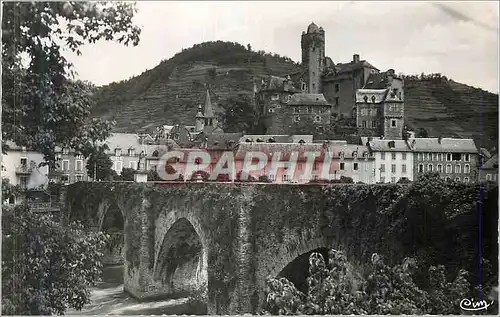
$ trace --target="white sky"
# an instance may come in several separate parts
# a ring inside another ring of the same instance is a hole
[[[167,1],[161,2],[138,1],[138,12],[135,17],[135,23],[142,27],[141,41],[137,47],[126,47],[120,44],[105,42],[85,46],[82,50],[83,56],[67,55],[75,66],[80,78],[101,85],[130,78],[158,65],[161,60],[170,58],[176,53],[197,43],[220,40],[237,42],[245,45],[250,43],[253,50],[263,50],[289,57],[296,61],[301,61],[300,38],[302,32],[313,21],[324,28],[326,33],[326,55],[331,57],[334,62],[349,62],[356,53],[383,71],[391,67],[397,72],[412,74],[439,72],[456,81],[498,93],[498,2],[444,2],[440,3],[418,2],[392,2],[268,1],[228,2]]]

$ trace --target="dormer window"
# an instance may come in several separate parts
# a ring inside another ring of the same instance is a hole
[[[128,149],[128,156],[135,156],[135,149],[131,148],[132,149]]]
[[[365,95],[363,98],[365,102],[366,104],[368,100],[368,96]]]
[[[121,149],[117,148],[115,150],[115,156],[121,156]]]
[[[67,148],[63,148],[62,153],[66,155],[67,154],[69,153],[69,149]],[[26,150],[25,146],[23,151],[27,151]]]
[[[254,141],[250,138],[248,138],[244,141],[247,142],[252,142]]]
[[[374,96],[371,97],[372,103],[375,103],[376,99],[376,97]]]
[[[153,157],[158,157],[159,155],[159,154],[158,150],[155,150],[152,154]]]
[[[343,152],[339,152],[339,155],[340,159],[344,159],[345,155],[345,153]]]
[[[300,144],[304,144],[306,142],[302,139],[300,139],[298,143]]]

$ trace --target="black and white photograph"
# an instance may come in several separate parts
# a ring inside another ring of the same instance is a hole
[[[1,315],[498,315],[499,227],[498,219],[499,1],[1,1],[1,117],[2,175],[1,208]]]

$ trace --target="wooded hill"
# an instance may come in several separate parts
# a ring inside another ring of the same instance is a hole
[[[130,79],[98,88],[95,95],[96,104],[93,111],[94,116],[117,120],[114,132],[136,132],[147,127],[178,123],[193,126],[198,105],[204,103],[205,93],[208,84],[211,92],[211,97],[217,111],[217,105],[230,97],[243,93],[253,95],[253,78],[265,78],[269,75],[285,76],[300,70],[300,66],[289,58],[260,51],[256,52],[238,43],[217,41],[198,44],[179,53],[170,59],[163,61],[156,67]],[[478,146],[489,148],[496,145],[498,132],[498,95],[443,78],[425,79],[405,79],[405,117],[407,124],[415,130],[425,128],[430,136],[438,136],[474,138]]]

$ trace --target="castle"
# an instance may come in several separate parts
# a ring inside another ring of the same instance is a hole
[[[325,30],[312,22],[301,35],[302,69],[299,73],[291,74],[285,78],[271,76],[267,81],[263,81],[258,85],[254,83],[254,88],[256,105],[267,134],[284,134],[289,133],[291,126],[301,121],[316,125],[318,129],[322,129],[333,120],[349,117],[355,118],[359,136],[382,136],[393,139],[399,139],[403,138],[404,114],[404,84],[402,78],[397,77],[392,69],[385,72],[381,72],[365,60],[361,60],[358,54],[353,55],[353,60],[348,63],[334,63],[330,57],[325,56]]]

